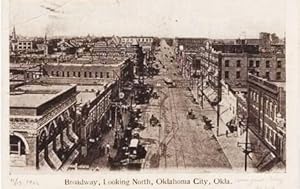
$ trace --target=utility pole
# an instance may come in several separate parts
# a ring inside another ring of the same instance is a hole
[[[222,99],[222,86],[221,82],[222,78],[222,55],[220,52],[218,55],[218,95],[217,112],[217,136],[219,136],[219,130],[220,114],[220,103]]]
[[[250,150],[248,150],[248,145],[249,125],[250,105],[250,89],[249,84],[248,82],[248,86],[247,89],[248,87],[247,93],[248,91],[247,98],[247,114],[246,129],[245,144],[245,171],[247,171],[247,163],[248,155],[250,152]]]

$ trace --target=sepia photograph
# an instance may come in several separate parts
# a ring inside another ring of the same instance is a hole
[[[164,0],[158,1],[134,0],[9,0],[8,46],[2,47],[8,50],[8,60],[9,78],[5,78],[9,84],[9,134],[9,162],[9,174],[33,172],[48,173],[113,172],[131,172],[138,173],[146,171],[213,173],[286,173],[287,156],[286,67],[286,0],[251,0],[195,1]],[[168,180],[161,180],[168,183],[184,181]]]

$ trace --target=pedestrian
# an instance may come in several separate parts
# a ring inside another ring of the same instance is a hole
[[[109,154],[110,152],[110,144],[108,142],[106,145],[106,154]]]
[[[228,137],[228,130],[226,130],[226,137]]]

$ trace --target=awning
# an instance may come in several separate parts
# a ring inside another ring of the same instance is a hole
[[[69,124],[69,135],[68,136],[72,138],[69,138],[70,140],[75,142],[76,144],[79,138],[73,131],[72,126],[73,125]]]
[[[64,171],[68,169],[69,167],[74,161],[78,156],[79,154],[78,150],[75,149],[72,153],[68,158],[66,161],[60,169]]]
[[[56,136],[56,150],[55,148],[56,151],[62,148],[61,137],[60,133],[59,135]]]
[[[52,164],[54,165],[55,169],[58,169],[62,164],[62,162],[54,151],[53,148],[53,142],[50,142],[48,145],[48,156]]]
[[[230,109],[229,105],[228,107],[228,101],[227,104],[225,100],[222,100],[220,103],[221,107],[220,105],[220,116],[223,121],[225,124],[229,122],[234,119],[235,119],[236,115],[234,115]]]
[[[217,92],[209,86],[207,87],[203,90],[203,92],[206,97],[207,98],[208,98],[210,102],[216,101],[215,100],[217,97]]]
[[[66,127],[63,131],[63,140],[68,146],[70,148],[75,144],[69,140],[67,132],[67,128]]]
[[[260,162],[257,167],[260,171],[265,171],[269,170],[273,167],[278,163],[278,159],[276,157],[272,152],[268,152],[267,155],[264,156]]]
[[[39,154],[39,169],[44,170],[52,170],[51,168],[45,159],[45,152],[43,149]]]

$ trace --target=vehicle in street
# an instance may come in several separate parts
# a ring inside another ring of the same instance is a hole
[[[150,125],[153,127],[159,123],[159,121],[153,114],[150,119]]]
[[[171,79],[166,77],[165,79],[164,77],[164,82],[166,83],[169,88],[171,88],[176,87],[176,83]]]
[[[131,159],[135,159],[137,156],[137,149],[139,144],[139,140],[135,138],[134,138],[130,140],[129,149],[129,156]]]
[[[196,118],[194,113],[192,109],[190,109],[189,111],[188,109],[187,118],[190,119],[195,119]]]

